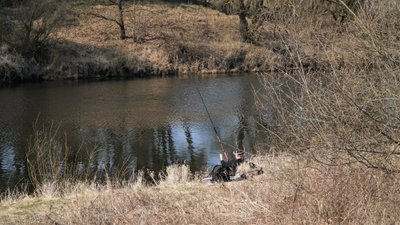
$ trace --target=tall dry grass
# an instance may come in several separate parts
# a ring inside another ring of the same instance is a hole
[[[89,164],[79,160],[79,152],[73,152],[68,143],[66,134],[61,138],[59,134],[59,126],[55,125],[52,123],[48,127],[38,128],[36,121],[33,128],[33,134],[29,140],[26,151],[26,163],[28,180],[28,184],[32,189],[32,191],[50,192],[51,193],[62,192],[66,184],[73,183],[81,179],[85,180],[89,178],[90,168],[86,168],[85,165]],[[93,157],[89,156],[86,160],[91,161]],[[51,190],[56,187],[58,189]]]
[[[157,186],[146,186],[139,182],[132,182],[122,185],[90,185],[86,184],[74,185],[60,197],[48,196],[26,197],[15,202],[9,200],[1,202],[2,212],[1,216],[4,222],[12,221],[21,224],[230,224],[234,223],[239,224],[396,224],[400,217],[398,206],[400,199],[399,180],[396,175],[389,175],[377,170],[351,165],[340,167],[331,167],[288,154],[282,154],[278,156],[263,156],[252,159],[259,165],[263,166],[265,173],[242,181],[212,184],[204,184],[198,179],[188,179],[185,166],[175,166],[169,169],[172,178],[161,180]]]
[[[83,141],[79,146],[71,147],[66,133],[61,134],[59,130],[59,125],[49,124],[48,126],[38,127],[38,122],[36,121],[33,127],[33,133],[28,142],[26,150],[26,164],[25,162],[27,177],[27,194],[53,195],[59,195],[66,191],[76,184],[85,183],[103,184],[112,181],[116,184],[136,179],[136,175],[129,169],[132,162],[128,156],[116,169],[116,165],[104,165],[104,162],[100,162],[96,160],[97,150],[96,146],[92,147],[88,147]],[[143,173],[140,178],[144,177]]]

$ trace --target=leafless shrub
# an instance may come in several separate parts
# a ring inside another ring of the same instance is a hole
[[[46,52],[48,49],[50,41],[50,37],[59,27],[63,25],[63,21],[66,16],[67,11],[62,2],[47,0],[43,0],[39,1],[28,1],[17,4],[10,8],[3,9],[7,16],[4,19],[8,26],[2,26],[3,40],[24,56],[28,58],[32,57],[37,59],[46,58]]]
[[[338,66],[339,59],[328,57],[326,61],[330,62],[330,67],[323,73],[306,69],[299,49],[287,48],[293,62],[294,70],[271,75],[260,76],[266,90],[267,95],[261,96],[268,104],[260,102],[261,108],[265,111],[270,110],[272,119],[266,124],[266,128],[272,137],[271,145],[280,147],[279,149],[293,151],[297,154],[304,152],[319,162],[329,165],[338,165],[360,163],[370,168],[375,168],[389,172],[400,172],[399,158],[400,154],[400,138],[399,134],[400,124],[399,112],[400,102],[399,81],[398,72],[400,65],[397,56],[399,47],[390,43],[385,44],[380,40],[386,40],[386,36],[381,37],[367,26],[371,21],[356,17],[359,39],[360,43],[365,43],[362,55],[367,54],[370,58],[360,58],[361,63],[355,67],[345,62]],[[290,42],[296,43],[295,39]]]
[[[6,83],[29,78],[29,75],[37,71],[37,66],[29,63],[29,61],[25,60],[24,57],[13,50],[7,44],[1,45],[0,43],[0,83]]]

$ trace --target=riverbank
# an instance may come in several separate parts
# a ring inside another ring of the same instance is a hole
[[[400,220],[398,205],[400,201],[399,180],[396,175],[386,175],[376,170],[353,165],[338,167],[331,167],[287,155],[279,156],[259,156],[251,160],[264,168],[264,174],[241,181],[209,185],[202,183],[198,178],[192,179],[187,167],[172,166],[168,168],[169,176],[155,186],[145,186],[139,181],[114,186],[111,182],[105,185],[82,183],[72,185],[60,192],[55,191],[55,183],[42,187],[36,196],[10,195],[2,199],[0,216],[2,223],[7,224],[154,224],[310,224],[393,224]]]
[[[75,79],[123,77],[143,77],[179,75],[194,73],[201,73],[205,74],[267,71],[276,66],[280,66],[282,61],[278,55],[273,53],[271,48],[242,43],[237,29],[238,19],[234,16],[228,16],[211,9],[200,6],[183,4],[153,3],[145,3],[138,5],[132,5],[126,10],[125,17],[128,39],[120,40],[118,34],[118,26],[112,22],[88,15],[97,13],[112,18],[116,12],[116,8],[111,6],[93,5],[72,5],[73,11],[78,15],[54,35],[48,61],[44,63],[39,63],[32,59],[27,59],[3,45],[1,52],[0,69],[2,76],[1,81],[13,81]],[[134,40],[134,36],[140,35],[140,40]]]
[[[251,72],[288,71],[296,67],[294,59],[299,58],[303,68],[310,70],[326,70],[330,67],[340,68],[345,67],[380,67],[370,63],[371,46],[375,45],[365,35],[364,25],[360,26],[357,19],[343,24],[333,20],[328,14],[314,15],[301,4],[292,6],[304,11],[300,14],[283,16],[278,7],[271,11],[270,19],[266,19],[256,31],[255,43],[245,43],[241,41],[238,16],[224,14],[212,9],[197,5],[162,3],[144,3],[128,5],[124,14],[127,39],[120,40],[116,23],[94,16],[94,14],[114,18],[117,11],[115,6],[94,5],[72,2],[68,7],[71,12],[63,27],[53,34],[44,60],[40,61],[23,56],[5,44],[0,47],[0,82],[21,82],[33,80],[87,79],[91,78],[102,79],[113,77],[144,77],[176,75]],[[384,32],[380,43],[391,50],[395,42],[397,22],[387,18],[380,29]],[[390,56],[394,52],[387,52]]]

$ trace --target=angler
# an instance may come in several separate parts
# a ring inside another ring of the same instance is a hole
[[[233,151],[234,159],[227,161],[223,160],[221,155],[221,164],[214,166],[208,177],[204,178],[203,181],[208,182],[221,182],[236,181],[246,179],[250,176],[263,174],[263,168],[257,166],[251,162],[245,162],[244,155],[244,151],[240,150]],[[242,165],[240,172],[238,167]]]
[[[235,158],[231,160],[227,161],[226,161],[222,159],[222,155],[220,155],[221,165],[215,165],[213,169],[210,174],[211,178],[211,182],[230,181],[236,178],[246,178],[245,174],[237,174],[237,169],[239,165],[243,163],[244,159],[244,153],[243,151],[235,150],[233,154]],[[231,179],[232,175],[234,177]]]
[[[219,182],[223,181],[227,182],[228,181],[243,179],[246,179],[247,177],[245,173],[238,173],[237,169],[239,165],[241,165],[244,161],[244,151],[237,149],[233,151],[234,159],[229,160],[228,155],[220,138],[217,131],[203,98],[198,88],[196,87],[198,93],[204,106],[215,133],[222,152],[224,154],[220,154],[221,165],[215,165],[209,176],[203,179],[203,181]],[[256,172],[256,174],[262,174],[263,172],[262,168],[257,168],[254,163],[250,162],[249,161],[249,165],[253,173]],[[225,161],[223,158],[224,155]]]

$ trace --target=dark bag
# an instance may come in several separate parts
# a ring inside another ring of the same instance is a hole
[[[212,178],[211,181],[216,182],[225,182],[230,181],[230,175],[229,175],[231,172],[229,167],[225,167],[221,165],[215,165],[210,174]]]

